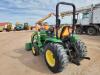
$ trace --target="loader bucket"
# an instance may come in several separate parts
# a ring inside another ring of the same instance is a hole
[[[25,45],[25,49],[28,51],[32,50],[32,43],[26,43]]]

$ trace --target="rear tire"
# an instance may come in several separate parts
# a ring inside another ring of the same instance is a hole
[[[96,28],[93,27],[89,27],[87,30],[87,34],[90,35],[96,35],[97,33],[97,32]]]
[[[68,64],[68,62],[69,60],[68,60],[68,57],[66,52],[65,49],[63,48],[63,46],[57,43],[55,44],[55,43],[49,43],[45,46],[44,58],[45,58],[45,61],[49,69],[54,73],[59,73],[59,72],[62,72],[66,64]],[[50,62],[48,61],[49,60],[49,58],[47,58],[48,55],[51,55],[47,53],[50,52],[52,53],[52,55],[50,58],[53,56],[53,59],[50,60],[51,61],[52,60],[51,64],[50,64]],[[53,61],[55,62],[52,64]],[[48,54],[48,55],[47,55]],[[52,64],[52,65],[51,64]]]
[[[87,49],[85,45],[82,41],[78,40],[76,43],[76,46],[79,52],[79,56],[82,57],[86,57],[87,55]]]

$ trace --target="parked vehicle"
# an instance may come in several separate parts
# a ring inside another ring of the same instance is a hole
[[[96,35],[100,33],[100,4],[94,4],[96,5],[92,5],[84,7],[77,9],[76,14],[78,17],[77,16],[78,20],[78,23],[76,25],[76,33],[80,34],[85,33],[89,35]],[[72,14],[72,11],[68,11],[66,12],[62,12],[61,14],[63,18],[64,16]],[[82,14],[82,18],[80,19],[78,18],[80,13]]]
[[[19,23],[16,23],[14,30],[17,31],[24,30],[24,25]]]
[[[9,24],[6,22],[1,22],[0,25],[0,32],[4,31],[6,26]]]
[[[29,24],[28,23],[24,23],[24,30],[29,30]]]
[[[9,23],[9,21],[5,29],[7,32],[12,31],[12,23]]]
[[[0,26],[0,31],[1,33],[4,29],[4,27],[2,26]]]
[[[95,4],[97,5],[91,5],[91,7],[86,10],[86,11],[82,13],[82,18],[77,20],[79,20],[79,23],[77,23],[76,28],[76,33],[80,34],[85,33],[89,35],[96,35],[100,33],[100,4]],[[92,10],[89,10],[90,9]]]

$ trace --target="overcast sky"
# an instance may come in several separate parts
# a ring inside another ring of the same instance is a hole
[[[35,22],[41,18],[47,15],[48,13],[53,12],[55,13],[55,7],[57,2],[63,1],[73,3],[75,4],[77,8],[84,6],[85,6],[89,5],[93,3],[93,4],[100,3],[100,0],[0,0],[0,22],[8,22],[8,21],[13,23],[14,24],[17,22],[22,22],[20,23],[27,22],[28,22],[32,25],[34,25]],[[46,21],[50,24],[54,24],[55,22],[55,17],[53,16],[47,20]],[[65,11],[70,10],[70,7],[68,7],[62,6],[61,9],[61,11]],[[64,21],[68,22],[67,21],[69,22],[69,20],[63,20],[62,23],[66,22]]]

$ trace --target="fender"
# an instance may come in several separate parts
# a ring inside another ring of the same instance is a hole
[[[79,36],[75,34],[74,34],[70,36],[71,41],[74,43],[78,40],[79,40]]]
[[[56,38],[57,37],[50,37],[52,38],[47,38],[45,42],[45,43],[49,42],[58,43],[62,43],[62,41],[61,40]]]

